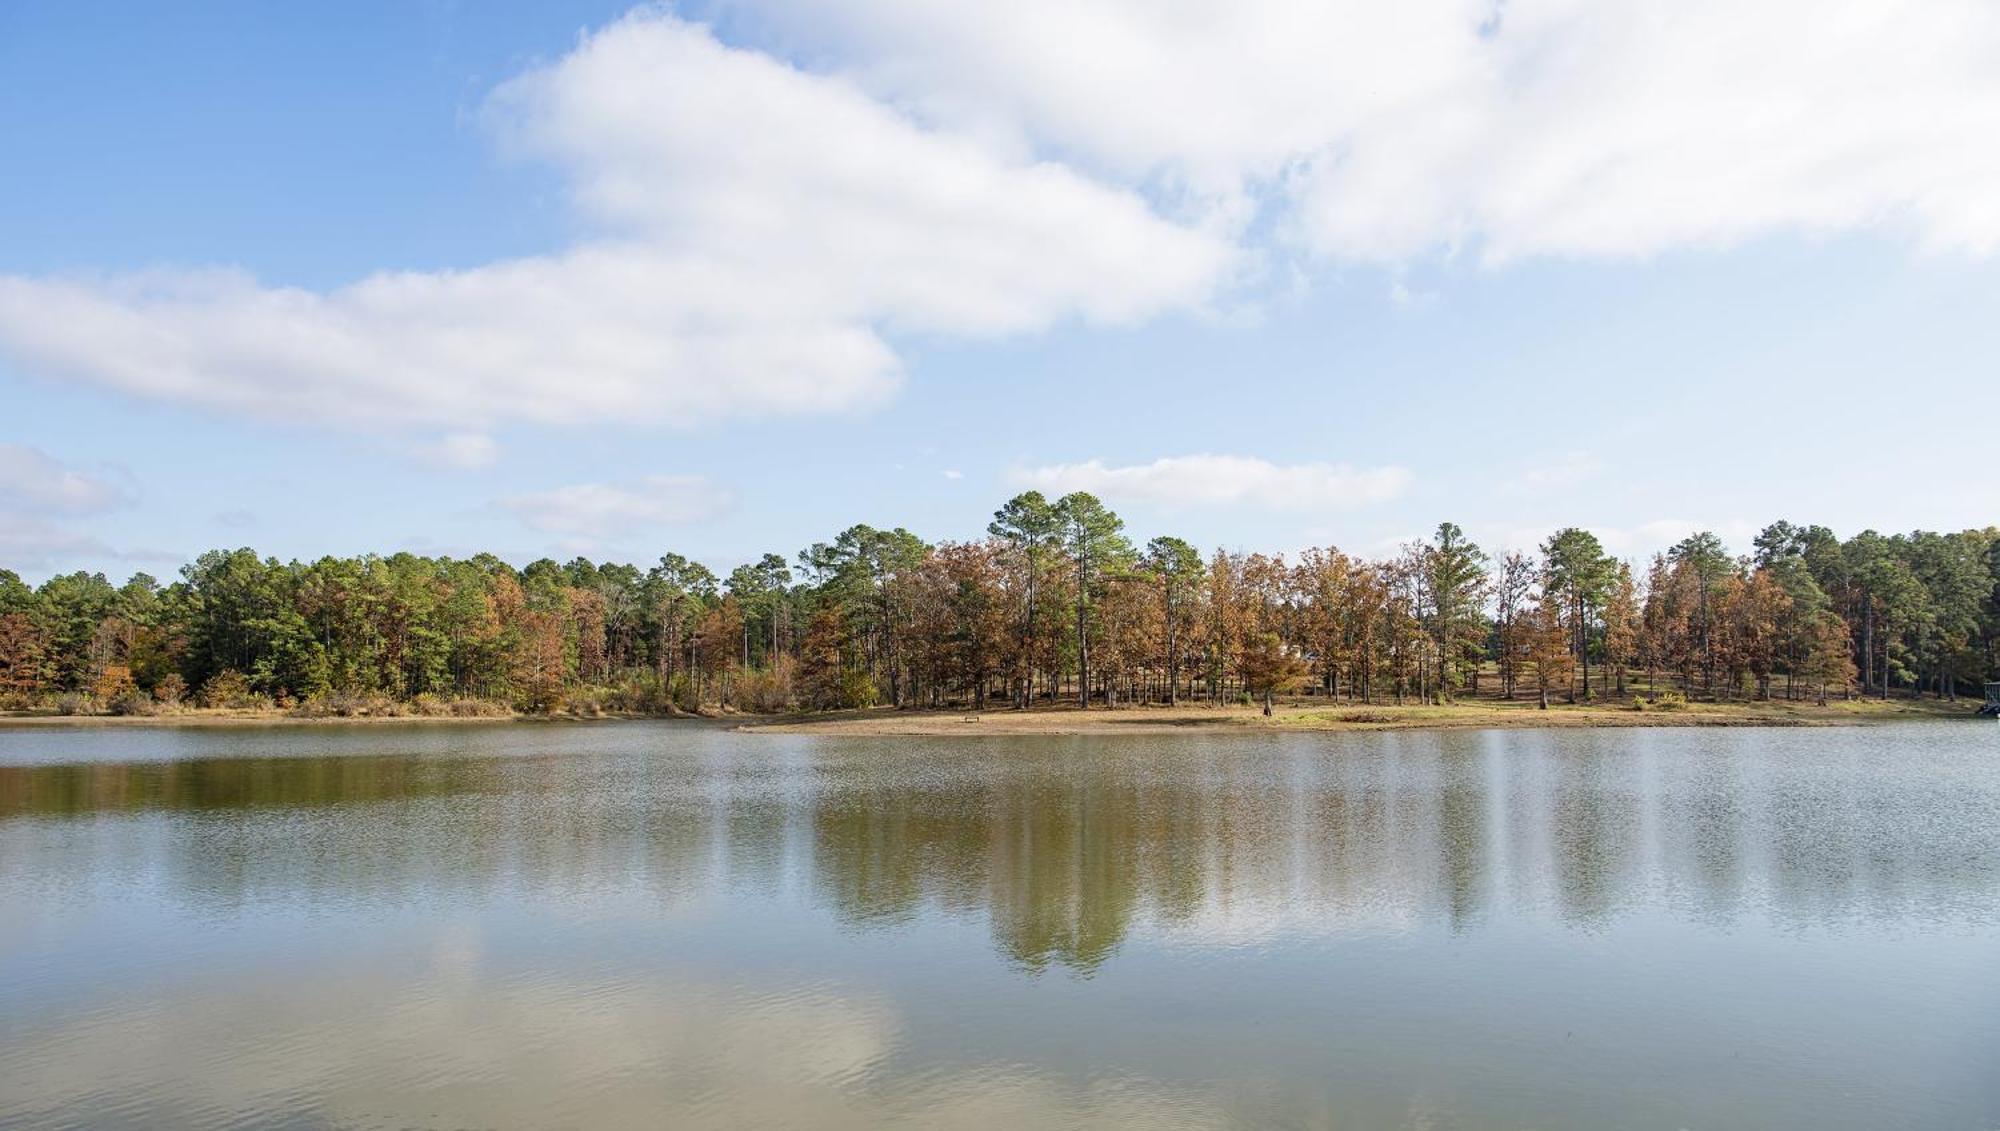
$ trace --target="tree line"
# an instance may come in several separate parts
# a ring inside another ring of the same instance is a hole
[[[999,508],[981,540],[928,543],[906,530],[856,525],[789,558],[771,553],[724,576],[674,553],[649,566],[542,559],[518,569],[490,554],[462,559],[405,554],[283,562],[243,549],[204,553],[168,585],[142,573],[117,586],[100,573],[61,574],[35,587],[0,569],[0,708],[143,713],[185,704],[362,714],[411,708],[444,713],[749,710],[1074,704],[1081,707],[1259,701],[1296,693],[1351,703],[1434,702],[1471,697],[1576,701],[1666,695],[1717,700],[1965,694],[2000,675],[2000,529],[1838,537],[1826,527],[1773,523],[1739,556],[1712,533],[1697,533],[1635,567],[1582,528],[1559,529],[1533,550],[1490,555],[1451,523],[1379,560],[1320,547],[1295,555],[1202,551],[1177,536],[1135,542],[1115,513],[1092,495],[1025,492]]]

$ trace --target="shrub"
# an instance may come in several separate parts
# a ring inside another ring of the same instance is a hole
[[[579,717],[592,718],[601,717],[608,708],[615,711],[616,707],[608,706],[615,697],[613,690],[601,687],[590,686],[570,690],[566,696],[566,702],[569,712]]]
[[[96,713],[96,703],[88,694],[80,692],[66,692],[59,695],[55,701],[56,712],[61,715],[70,716],[92,714]]]
[[[149,716],[156,713],[156,705],[152,696],[134,685],[121,692],[108,702],[108,709],[112,714],[122,716]]]
[[[472,697],[448,698],[432,693],[424,693],[408,704],[402,708],[419,716],[471,718],[512,716],[513,712],[505,703]]]
[[[293,714],[300,717],[316,718],[329,717],[401,717],[407,713],[406,706],[399,701],[380,693],[347,691],[330,691],[313,695],[291,708]]]
[[[698,712],[700,706],[698,692],[692,680],[684,673],[673,675],[669,684],[669,698],[671,705],[681,711],[692,713]]]
[[[676,713],[669,688],[656,673],[648,672],[629,675],[618,683],[604,690],[602,701],[607,710],[632,714],[669,715]]]
[[[569,690],[554,680],[541,680],[531,684],[518,695],[515,705],[520,712],[529,714],[552,715],[562,710],[569,701]]]
[[[100,702],[110,703],[129,692],[137,690],[128,666],[121,664],[109,664],[99,676],[92,689],[92,697]]]
[[[248,709],[269,708],[272,700],[253,691],[248,680],[242,673],[229,669],[218,673],[204,684],[197,697],[198,704],[204,708]]]
[[[179,674],[170,672],[159,680],[153,688],[153,696],[159,705],[168,708],[178,707],[186,694],[186,683]]]
[[[1688,700],[1682,692],[1675,690],[1659,691],[1651,697],[1651,705],[1653,709],[1668,711],[1675,711],[1685,709],[1688,705]]]
[[[781,654],[767,667],[739,674],[731,686],[731,705],[739,710],[769,714],[791,710],[794,706],[797,663],[792,657]]]
[[[290,713],[298,717],[307,718],[336,717],[341,713],[329,692],[309,696],[290,710]]]
[[[839,682],[840,706],[848,708],[865,708],[875,706],[879,701],[879,690],[872,678],[864,671],[850,669],[842,672]]]

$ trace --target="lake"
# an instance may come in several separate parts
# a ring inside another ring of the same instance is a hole
[[[1967,722],[1845,729],[1681,729],[923,739],[757,735],[686,723],[6,730],[0,747],[0,1127],[346,1126],[841,1127],[2000,1128],[2000,726]]]

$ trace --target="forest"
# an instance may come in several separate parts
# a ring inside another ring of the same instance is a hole
[[[1618,560],[1587,529],[1559,529],[1533,550],[1489,554],[1451,523],[1379,561],[1324,547],[1287,555],[1201,550],[1176,536],[1137,542],[1103,502],[1082,492],[1053,500],[1028,491],[998,509],[983,540],[929,543],[907,530],[856,525],[789,558],[774,553],[722,575],[674,553],[649,566],[540,559],[520,569],[488,554],[462,559],[405,554],[283,562],[242,549],[204,553],[168,585],[142,573],[117,586],[100,573],[72,572],[34,586],[0,568],[0,711],[155,715],[194,707],[286,710],[305,715],[782,712],[882,706],[1000,708],[1263,702],[1285,694],[1368,704],[1523,698],[1539,702],[1739,700],[1966,695],[2000,675],[2000,529],[1840,537],[1826,527],[1773,523],[1740,555],[1711,533],[1697,533],[1643,563]]]

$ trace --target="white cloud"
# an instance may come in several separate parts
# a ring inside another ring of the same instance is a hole
[[[1191,208],[1239,221],[1260,202],[1278,208],[1281,229],[1299,245],[1333,258],[1390,261],[1470,246],[1491,262],[1533,255],[1625,256],[1731,244],[1770,233],[1893,228],[1932,248],[1992,252],[2000,234],[2000,9],[1985,0],[1694,0],[1688,3],[1497,0],[1152,2],[1148,0],[1026,0],[1001,6],[968,0],[859,0],[834,6],[795,0],[740,0],[807,53],[839,59],[872,90],[942,122],[1061,154],[1088,169],[1162,184]]]
[[[749,283],[803,309],[844,319],[873,318],[904,328],[976,335],[1033,330],[1071,314],[1116,324],[1202,303],[1234,261],[1225,241],[1160,220],[1137,193],[1101,185],[1057,164],[1004,157],[964,136],[920,128],[843,78],[808,75],[760,54],[722,48],[702,30],[666,18],[630,18],[593,38],[559,65],[518,79],[495,95],[494,111],[517,146],[575,169],[579,202],[600,223],[708,263],[749,269]]]
[[[102,512],[130,502],[127,493],[107,480],[68,467],[39,449],[15,443],[0,443],[0,512],[28,513],[50,515],[80,515]]]
[[[963,479],[963,474],[960,470],[954,469],[947,469],[942,472],[943,477],[948,480],[957,481]]]
[[[570,55],[501,87],[487,116],[507,147],[562,167],[591,234],[571,250],[447,272],[382,272],[328,292],[266,285],[237,270],[156,271],[95,278],[0,277],[0,350],[27,373],[105,385],[128,393],[290,420],[475,430],[506,421],[635,420],[684,423],[738,414],[842,410],[881,401],[898,383],[899,362],[883,335],[893,330],[976,336],[1036,331],[1069,317],[1114,324],[1203,305],[1235,266],[1227,239],[1160,219],[1136,192],[1095,182],[1061,166],[996,153],[961,135],[920,126],[843,79],[803,73],[768,55],[721,46],[704,28],[646,9],[584,39]]]
[[[732,46],[658,8],[643,8],[496,90],[482,115],[504,148],[562,171],[584,234],[566,250],[449,271],[382,271],[329,291],[276,286],[229,268],[57,277],[0,276],[0,354],[25,373],[276,419],[477,433],[510,422],[700,422],[740,415],[845,411],[883,402],[900,382],[897,333],[974,337],[1035,332],[1072,319],[1114,325],[1209,306],[1272,249],[1323,261],[1398,264],[1462,251],[1496,264],[1528,256],[1628,256],[1730,245],[1769,234],[1893,230],[1929,248],[1990,254],[2000,234],[2000,9],[1986,0],[1694,0],[1684,3],[1497,0],[1154,2],[1147,0],[853,0],[731,0],[769,52]],[[1398,280],[1397,302],[1424,297]]]
[[[490,467],[497,462],[500,452],[499,444],[491,437],[483,433],[456,432],[446,434],[434,442],[417,446],[414,451],[418,458],[437,466],[460,470],[478,470]]]
[[[651,476],[635,485],[579,484],[504,499],[501,504],[534,530],[587,540],[608,537],[629,531],[702,521],[719,516],[734,507],[735,495],[699,476]]]
[[[1272,509],[1336,508],[1365,506],[1389,501],[1405,492],[1411,477],[1408,470],[1395,466],[1366,469],[1322,463],[1279,465],[1259,458],[1209,454],[1156,459],[1151,463],[1119,467],[1108,466],[1101,460],[1017,470],[1011,477],[1015,484],[1053,494],[1082,490],[1115,501],[1165,506],[1249,504]]]

